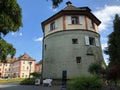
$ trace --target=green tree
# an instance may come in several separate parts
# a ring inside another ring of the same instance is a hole
[[[101,74],[103,70],[103,69],[100,63],[93,63],[89,66],[88,71],[92,74],[96,74],[94,75]]]
[[[108,65],[110,74],[111,75],[110,78],[116,80],[119,78],[120,78],[120,18],[118,14],[116,14],[113,22],[113,31],[108,37],[108,46],[106,50],[105,49],[105,53],[109,55],[109,67]]]
[[[21,20],[22,16],[21,13],[21,9],[16,0],[0,0],[0,37],[2,33],[4,35],[5,35],[9,33],[10,32],[15,32],[19,30],[20,26],[22,26],[22,18]]]
[[[61,2],[63,2],[63,0],[51,0],[52,2],[53,8],[54,8],[58,7]],[[48,1],[49,0],[47,0],[47,1]]]
[[[11,58],[15,55],[16,51],[14,47],[13,49],[13,45],[6,42],[5,40],[1,39],[0,40],[0,61],[2,62],[6,62],[6,58],[9,54],[11,57]]]
[[[35,78],[40,78],[40,76],[41,74],[37,72],[34,72],[29,74]]]
[[[0,0],[0,61],[5,62],[6,57],[9,55],[12,57],[14,56],[16,51],[12,44],[7,43],[3,38],[3,36],[7,35],[9,32],[15,32],[19,30],[19,29],[22,25],[22,16],[21,9],[17,2],[17,0]]]
[[[120,62],[120,18],[117,13],[115,16],[115,18],[113,22],[113,26],[114,30],[113,31],[109,36],[108,38],[109,38],[108,43],[109,47],[108,45],[108,53],[109,57],[110,65],[115,62],[119,62],[118,61]]]

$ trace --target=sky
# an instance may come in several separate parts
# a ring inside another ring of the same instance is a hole
[[[13,44],[16,49],[16,53],[15,57],[19,57],[19,56],[24,54],[25,53],[29,54],[31,57],[38,61],[42,59],[42,44],[43,34],[42,30],[41,23],[42,22],[47,19],[53,15],[66,7],[66,3],[68,0],[63,0],[63,1],[59,6],[58,8],[54,9],[52,8],[52,4],[51,0],[17,0],[22,10],[22,17],[23,27],[20,28],[19,31],[14,33],[12,32],[5,36],[4,39],[8,42],[12,44]],[[103,51],[105,47],[107,47],[108,36],[113,30],[113,23],[114,17],[116,13],[120,15],[120,0],[69,0],[70,1],[71,1],[73,6],[79,7],[83,7],[85,6],[89,7],[92,11],[91,12],[102,22],[100,26],[99,27],[99,32],[101,36],[101,41],[102,49]],[[104,53],[103,52],[104,57],[104,59],[108,64],[108,56],[104,55]]]

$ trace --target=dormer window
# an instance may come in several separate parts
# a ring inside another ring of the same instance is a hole
[[[71,19],[71,23],[74,24],[79,24],[79,17],[75,16],[72,16]]]
[[[50,25],[50,29],[53,30],[55,29],[55,22],[52,22]]]

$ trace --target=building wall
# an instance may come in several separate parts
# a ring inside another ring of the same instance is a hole
[[[42,71],[42,64],[40,63],[41,64],[36,64],[36,72],[41,73]]]
[[[59,31],[67,30],[71,30],[75,29],[73,30],[78,29],[76,30],[80,29],[93,31],[98,33],[98,29],[97,25],[93,22],[94,26],[94,27],[95,28],[91,27],[91,21],[92,21],[89,17],[81,15],[75,15],[78,16],[80,19],[80,16],[82,20],[78,22],[81,22],[81,24],[71,24],[71,18],[69,18],[73,16],[71,15],[65,15],[67,16],[62,16],[52,21],[44,26],[45,28],[44,32],[45,36],[49,35],[49,34]],[[56,23],[56,28],[53,30],[51,30],[50,25],[53,21],[54,22]]]
[[[26,60],[21,60],[21,64],[20,73],[20,77],[23,78],[28,78],[30,73],[36,72],[35,71],[35,61],[33,59],[32,61]],[[30,66],[29,62],[33,62],[32,63]],[[30,69],[30,67],[31,67],[31,68]]]
[[[13,62],[12,67],[12,76],[15,77],[20,77],[19,74],[20,70],[19,72],[20,68],[20,60],[16,60],[18,61]]]
[[[43,78],[47,78],[60,79],[62,78],[62,71],[65,70],[66,70],[68,75],[68,79],[80,76],[85,76],[90,75],[88,71],[88,68],[91,63],[96,62],[103,62],[103,58],[101,48],[100,41],[100,37],[98,33],[91,31],[79,29],[78,30],[74,30],[68,31],[70,30],[66,30],[59,32],[55,32],[57,33],[50,34],[44,38],[44,42],[43,47],[44,47],[43,54]],[[87,36],[97,38],[98,42],[97,43],[99,44],[95,45],[87,45],[85,40],[85,36]],[[77,44],[73,44],[72,39],[78,39],[78,43]],[[81,57],[81,59],[80,63],[77,63],[76,61],[76,57]]]
[[[29,74],[35,72],[35,66],[36,68],[35,60],[30,57],[30,56],[25,53],[25,54],[21,56],[17,59],[16,57],[15,60],[11,61],[9,57],[9,62],[7,63],[0,63],[0,78],[3,77],[16,77],[25,78],[29,78]],[[33,62],[32,63],[30,66],[29,62]],[[30,69],[31,66],[31,71]]]
[[[0,63],[0,77],[3,77],[4,67],[3,63]]]

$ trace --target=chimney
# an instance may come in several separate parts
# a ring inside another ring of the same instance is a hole
[[[70,6],[72,4],[69,0],[67,3],[66,1],[67,6]]]

